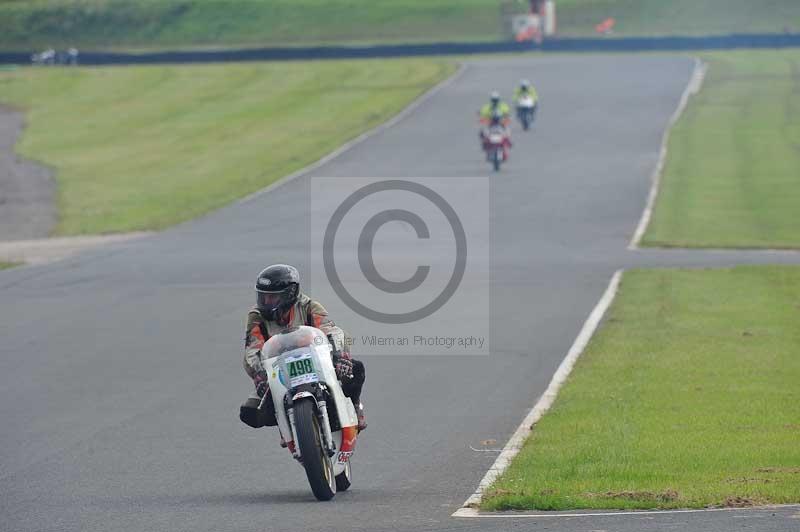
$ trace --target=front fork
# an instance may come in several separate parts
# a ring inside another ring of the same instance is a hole
[[[323,399],[317,402],[318,407],[319,421],[323,429],[324,442],[324,446],[328,456],[332,457],[335,453],[336,449],[331,430],[326,401]]]
[[[319,399],[315,398],[317,409],[318,424],[322,427],[323,447],[330,458],[336,453],[336,447],[333,438],[325,399]],[[296,443],[296,425],[293,406],[287,406],[286,409],[289,421],[289,426],[291,433],[289,441],[296,444],[290,446],[290,451],[296,460],[302,461],[302,457],[299,450],[299,446]]]
[[[289,423],[290,436],[286,443],[290,443],[288,446],[290,451],[292,455],[296,460],[301,461],[302,459],[297,443],[296,436],[296,427],[293,407],[290,406],[286,409],[288,417]]]

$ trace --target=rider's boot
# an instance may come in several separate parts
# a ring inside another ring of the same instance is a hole
[[[359,432],[365,430],[367,427],[365,412],[363,403],[359,402],[356,406],[356,410],[358,422],[358,427]]]
[[[353,359],[353,378],[343,384],[342,389],[346,396],[350,398],[355,408],[358,422],[358,431],[364,430],[367,426],[366,418],[363,404],[361,401],[362,388],[365,381],[365,371],[364,364],[360,361]]]

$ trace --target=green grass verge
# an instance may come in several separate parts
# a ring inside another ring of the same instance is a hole
[[[503,38],[504,31],[499,0],[397,0],[377,2],[373,0],[141,0],[46,0],[0,1],[0,48],[21,48],[75,45],[81,47],[157,47],[257,45],[270,46],[372,42],[495,40]]]
[[[528,0],[396,0],[379,2],[372,0],[137,0],[0,0],[0,49],[21,49],[76,46],[83,48],[177,48],[199,46],[287,46],[320,44],[508,40],[508,15],[527,12]],[[800,4],[795,0],[592,0],[557,0],[558,34],[566,36],[594,35],[594,25],[609,17],[617,19],[614,35],[683,35],[800,30]]]
[[[28,125],[18,149],[25,156],[46,163],[57,170],[59,220],[57,235],[88,234],[160,229],[203,214],[257,190],[319,158],[360,133],[387,120],[417,96],[455,71],[455,64],[440,60],[374,60],[358,61],[228,64],[223,65],[48,69],[24,69],[0,73],[0,100],[26,108]]]
[[[610,17],[615,18],[614,36],[630,36],[697,35],[743,33],[778,33],[786,31],[800,31],[800,3],[794,0],[567,0],[556,0],[559,33],[569,35],[592,35],[596,24]]]
[[[582,508],[640,509],[719,506],[800,502],[800,330],[800,267],[739,267],[720,270],[651,270],[626,272],[619,293],[604,323],[583,354],[549,412],[541,420],[511,466],[488,491],[482,510],[530,509],[559,510]]]
[[[649,246],[722,247],[758,247],[789,248],[800,247],[800,92],[800,50],[772,51],[742,51],[705,54],[709,69],[704,87],[692,100],[670,135],[668,157],[654,214],[642,242]]]
[[[0,261],[0,270],[2,270],[14,267],[20,265],[20,263],[12,263],[4,262]]]

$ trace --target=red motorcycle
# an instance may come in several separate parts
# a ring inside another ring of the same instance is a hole
[[[511,143],[508,127],[509,119],[501,115],[496,114],[489,119],[483,119],[480,121],[488,127],[481,131],[482,146],[486,154],[487,159],[492,165],[495,171],[499,171],[501,164],[508,160],[509,150]]]

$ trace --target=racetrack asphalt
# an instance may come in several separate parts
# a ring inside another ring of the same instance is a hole
[[[238,422],[238,406],[252,388],[241,368],[244,317],[253,300],[252,283],[257,272],[268,262],[290,262],[304,270],[308,263],[308,178],[300,177],[263,194],[154,236],[90,251],[58,263],[0,271],[0,530],[128,531],[317,530],[401,531],[420,530],[600,530],[773,531],[798,530],[797,508],[615,517],[454,519],[450,516],[475,489],[497,453],[471,450],[494,438],[500,449],[544,389],[616,269],[643,266],[723,266],[744,263],[800,263],[800,254],[789,252],[630,250],[626,248],[644,207],[663,132],[694,67],[689,57],[584,55],[475,60],[457,80],[420,105],[413,113],[312,172],[314,176],[477,177],[490,175],[478,149],[474,112],[492,88],[513,87],[521,76],[533,79],[543,102],[534,130],[526,135],[516,131],[512,161],[492,178],[491,209],[492,356],[373,356],[357,353],[368,364],[365,394],[370,423],[354,454],[354,487],[327,504],[314,501],[302,471],[279,446],[276,430],[253,430]],[[340,302],[323,300],[333,316],[346,313]]]

